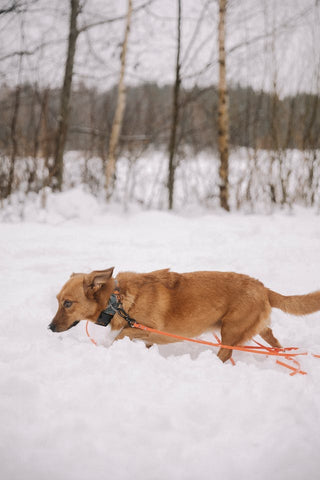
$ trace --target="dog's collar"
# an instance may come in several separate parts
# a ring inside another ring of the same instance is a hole
[[[114,290],[109,299],[106,309],[101,312],[96,322],[95,323],[101,326],[105,326],[106,327],[111,321],[114,316],[121,307],[120,294],[118,281],[115,278],[115,286]]]

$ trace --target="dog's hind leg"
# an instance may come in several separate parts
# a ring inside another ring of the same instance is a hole
[[[261,313],[253,312],[244,316],[245,320],[240,320],[236,312],[235,313],[226,317],[222,320],[221,335],[221,342],[223,345],[234,346],[239,346],[252,339],[252,337],[259,333],[265,331],[265,325],[269,312],[259,312]],[[232,349],[228,349],[221,347],[218,353],[218,357],[225,363],[232,355]]]
[[[273,347],[282,348],[282,346],[276,337],[274,336],[272,331],[271,328],[267,327],[266,328],[262,330],[259,334],[267,343]]]
[[[221,343],[225,345],[234,346],[238,345],[240,342],[240,336],[234,334],[230,331],[224,326],[222,326],[221,333]],[[225,362],[231,358],[233,351],[232,349],[228,349],[221,347],[218,352],[217,356],[219,357],[222,362]]]

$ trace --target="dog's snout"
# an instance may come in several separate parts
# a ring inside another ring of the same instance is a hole
[[[48,329],[49,329],[53,332],[57,331],[56,330],[56,326],[52,323],[50,323],[48,327]]]

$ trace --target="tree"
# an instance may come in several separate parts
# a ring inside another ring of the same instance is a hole
[[[67,137],[69,116],[70,112],[70,104],[71,90],[73,74],[74,60],[76,48],[76,44],[79,33],[77,26],[77,19],[82,7],[81,8],[80,0],[70,0],[70,12],[69,33],[67,53],[67,57],[65,67],[64,80],[60,98],[60,107],[58,125],[56,136],[54,162],[53,170],[51,174],[56,180],[55,189],[62,190],[63,174],[63,156]]]
[[[115,113],[113,120],[111,131],[105,175],[106,198],[109,199],[111,195],[113,187],[116,163],[116,152],[119,140],[123,119],[126,102],[126,89],[124,79],[126,64],[126,58],[132,11],[132,0],[128,0],[127,12],[124,39],[122,46],[120,60],[121,61],[120,76],[118,86],[117,101]]]
[[[21,88],[19,83],[15,88],[14,101],[14,105],[12,118],[10,128],[11,151],[10,160],[10,164],[8,182],[6,196],[11,195],[13,189],[14,175],[15,166],[18,149],[17,128],[18,117],[20,106],[21,92]]]
[[[179,119],[179,108],[180,110],[179,100],[181,81],[181,73],[180,75],[181,67],[180,59],[181,51],[181,0],[177,0],[178,13],[177,22],[177,44],[176,57],[175,82],[173,92],[171,125],[169,145],[169,154],[168,177],[168,202],[169,210],[173,208],[174,179],[176,166],[175,160],[177,136],[177,130]]]
[[[225,39],[225,23],[227,4],[227,0],[219,0],[219,14],[218,37],[219,59],[219,73],[218,96],[218,147],[220,159],[219,175],[220,177],[220,206],[227,211],[230,211],[229,202],[229,181],[228,177],[229,163],[229,121],[228,100],[228,96],[226,76],[226,62]]]

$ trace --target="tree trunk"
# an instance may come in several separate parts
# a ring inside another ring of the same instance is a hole
[[[44,159],[44,165],[49,173],[49,159],[51,154],[52,148],[52,144],[51,146],[52,139],[49,134],[48,115],[49,93],[49,88],[45,88],[42,95],[41,104],[41,136],[40,140],[41,150],[41,155]]]
[[[219,66],[218,105],[218,145],[220,160],[220,166],[219,170],[220,180],[220,206],[229,212],[229,182],[228,178],[229,170],[229,123],[228,100],[228,95],[226,77],[226,63],[225,40],[225,21],[227,4],[227,0],[219,0],[219,18],[218,35],[219,57]]]
[[[61,191],[63,179],[63,157],[68,129],[71,91],[75,53],[76,49],[76,43],[79,32],[77,28],[77,18],[81,9],[80,4],[80,0],[70,0],[70,20],[67,56],[65,67],[64,82],[61,92],[59,118],[55,144],[55,153],[53,171],[53,176],[55,179],[55,183],[54,188]]]
[[[124,39],[120,58],[121,62],[120,75],[118,86],[118,91],[116,108],[111,130],[110,140],[109,141],[108,154],[105,175],[106,199],[110,199],[113,190],[115,173],[116,163],[116,152],[118,145],[123,119],[126,101],[126,88],[124,83],[124,79],[126,63],[126,56],[132,11],[132,0],[128,0],[128,4],[126,22]]]
[[[319,95],[315,95],[317,96],[313,96],[313,101],[311,107],[311,112],[310,117],[308,120],[306,117],[305,122],[304,122],[306,126],[303,133],[302,145],[302,149],[305,150],[309,148],[309,149],[316,148],[316,142],[312,142],[313,138],[312,131],[317,118],[317,114],[319,102]]]
[[[10,165],[8,181],[6,195],[7,196],[11,195],[13,190],[14,176],[15,164],[18,151],[17,128],[18,117],[20,105],[21,92],[21,88],[20,84],[16,87],[15,91],[14,106],[10,129],[11,150],[10,161]]]
[[[173,208],[174,184],[174,181],[176,165],[175,159],[177,138],[177,131],[179,116],[179,100],[181,80],[180,70],[181,70],[180,58],[181,50],[181,0],[178,0],[177,4],[178,8],[177,35],[176,67],[175,72],[176,73],[173,94],[172,119],[169,146],[169,154],[168,177],[168,206],[170,210]]]

